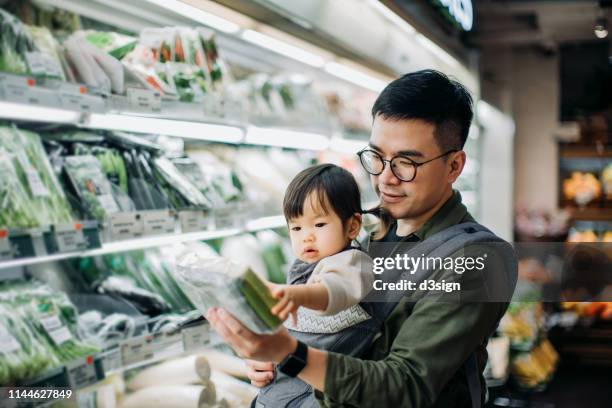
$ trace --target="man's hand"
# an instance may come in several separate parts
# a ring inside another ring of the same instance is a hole
[[[225,341],[241,358],[266,362],[280,363],[286,356],[294,351],[297,347],[297,340],[288,333],[287,329],[283,327],[273,334],[256,334],[251,331],[231,315],[222,309],[212,308],[207,313],[206,318],[212,326]]]
[[[261,388],[269,384],[273,380],[274,376],[274,363],[270,362],[262,362],[254,360],[248,360],[248,358],[245,362],[247,366],[247,376],[251,382],[251,384],[257,387]]]

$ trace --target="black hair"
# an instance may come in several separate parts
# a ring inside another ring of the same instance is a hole
[[[434,135],[439,146],[443,152],[453,149],[462,149],[467,139],[471,122],[473,117],[473,100],[468,90],[462,84],[435,70],[427,69],[406,74],[388,84],[378,97],[372,109],[373,118],[379,115],[385,119],[404,120],[419,119],[434,125],[435,129]]]
[[[361,213],[360,192],[357,183],[351,173],[344,169],[333,164],[321,164],[307,168],[296,175],[287,188],[283,202],[284,217],[289,220],[299,217],[303,214],[304,204],[309,194],[315,192],[320,206],[325,212],[329,212],[328,204],[339,217],[344,225],[355,213]]]

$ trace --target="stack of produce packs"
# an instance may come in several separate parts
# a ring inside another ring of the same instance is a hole
[[[122,62],[141,80],[143,85],[166,96],[175,97],[182,101],[190,102],[200,100],[204,94],[213,91],[222,91],[229,81],[229,71],[218,53],[214,32],[201,27],[196,29],[167,27],[165,28],[147,28],[141,32],[138,42],[133,51],[126,55]]]
[[[281,322],[269,309],[277,302],[271,295],[266,285],[251,269],[226,258],[205,255],[190,251],[180,256],[177,262],[175,272],[176,280],[185,293],[202,314],[206,314],[210,307],[220,307],[228,310],[249,329],[257,333],[271,333],[280,326]]]
[[[228,167],[217,167],[215,171],[204,174],[202,167],[207,165],[194,162],[185,156],[172,159],[162,156],[162,147],[144,138],[120,132],[100,134],[89,132],[78,131],[46,135],[49,153],[56,169],[64,169],[64,178],[69,192],[74,198],[73,202],[79,207],[84,218],[92,218],[103,222],[110,215],[118,212],[148,210],[175,209],[208,209],[224,207],[228,202],[238,200],[241,195],[239,180],[221,174]]]
[[[54,291],[46,285],[34,282],[4,283],[0,288],[0,384],[4,385],[33,378],[48,369],[62,365],[70,361],[99,352],[98,348],[85,343],[79,337],[77,331],[77,311],[64,293]]]
[[[0,9],[0,51],[0,71],[18,74],[30,74],[43,77],[65,80],[63,67],[67,65],[60,52],[58,43],[47,29],[43,27],[35,27],[27,26],[14,16]]]
[[[60,45],[47,28],[28,26],[6,11],[0,9],[0,29],[2,33],[0,44],[0,71],[18,74],[28,74],[46,78],[52,78],[81,83],[100,93],[124,94],[128,86],[150,89],[160,92],[164,97],[188,102],[199,101],[204,93],[224,91],[230,79],[230,75],[227,67],[219,55],[214,32],[201,27],[196,29],[180,27],[146,28],[136,37],[110,32],[87,30],[78,30],[68,35]]]
[[[270,76],[266,74],[256,74],[232,86],[232,90],[244,100],[249,100],[249,104],[251,117],[265,125],[271,122],[275,123],[279,122],[290,123],[294,126],[310,126],[314,123],[328,123],[327,112],[324,100],[315,91],[311,80],[301,75],[286,75]]]
[[[19,228],[30,228],[71,222],[73,218],[70,206],[47,157],[39,136],[35,133],[13,127],[0,126],[0,206],[2,210],[0,214],[0,227]]]

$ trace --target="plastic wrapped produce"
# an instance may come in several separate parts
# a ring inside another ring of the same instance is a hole
[[[0,206],[2,210],[0,213],[0,226],[12,228],[28,228],[35,227],[38,223],[34,209],[28,195],[26,188],[20,183],[12,156],[2,147],[0,147]]]
[[[98,348],[82,342],[77,335],[77,312],[75,308],[70,302],[65,294],[52,291],[49,287],[38,284],[31,285],[26,284],[12,289],[13,293],[8,295],[10,305],[17,311],[16,315],[30,326],[34,338],[44,344],[46,348],[52,351],[59,361],[63,363],[99,352]]]
[[[24,74],[29,72],[26,60],[26,53],[36,51],[35,46],[23,23],[14,16],[0,9],[0,71],[20,74]]]
[[[204,257],[196,253],[186,253],[178,258],[175,272],[176,280],[193,304],[205,315],[210,307],[220,307],[229,311],[248,328],[257,333],[271,333],[281,325],[281,321],[269,311],[276,302],[263,282],[248,268],[228,259],[220,257]]]
[[[82,201],[85,210],[95,218],[100,221],[105,220],[108,215],[119,212],[119,207],[113,196],[110,183],[104,174],[98,161],[94,156],[88,155],[82,156],[69,156],[65,158],[65,168],[72,185],[77,194]]]
[[[4,162],[0,167],[7,175],[16,174],[16,179],[11,180],[7,179],[0,183],[11,188],[4,188],[5,194],[0,193],[1,201],[6,201],[7,209],[19,212],[20,216],[14,220],[7,212],[5,223],[8,226],[24,228],[71,222],[73,218],[67,199],[55,175],[38,135],[34,133],[13,127],[0,127],[0,144],[5,150]],[[12,167],[6,160],[8,156],[12,161]],[[22,187],[18,188],[14,181],[18,181]],[[13,207],[11,203],[19,203],[18,207]],[[24,197],[27,197],[28,203],[23,202]]]
[[[38,375],[48,368],[59,365],[59,362],[53,354],[39,342],[34,334],[28,326],[18,317],[13,309],[6,305],[0,304],[0,384],[6,384],[10,382],[34,377]]]
[[[89,30],[84,32],[87,41],[98,48],[106,52],[120,61],[125,55],[133,50],[137,42],[136,38],[114,32],[98,31]]]
[[[74,68],[77,75],[78,80],[88,85],[104,92],[110,93],[111,89],[111,80],[94,57],[89,47],[95,48],[85,40],[77,35],[73,35],[64,42],[67,58]]]
[[[27,30],[37,51],[26,53],[26,58],[31,74],[64,80],[66,79],[64,72],[63,72],[58,43],[46,27],[27,26]]]
[[[191,183],[189,179],[182,174],[170,160],[164,157],[156,157],[154,161],[155,168],[161,181],[166,183],[166,192],[170,189],[176,190],[180,195],[180,197],[184,203],[183,206],[191,206],[208,209],[212,207],[212,203],[204,196],[200,190]],[[175,200],[175,207],[182,205],[179,200]]]

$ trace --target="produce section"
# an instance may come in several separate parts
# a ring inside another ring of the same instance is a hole
[[[257,391],[245,381],[244,363],[223,346],[201,315],[208,307],[234,300],[232,310],[257,331],[270,332],[282,323],[268,312],[271,299],[260,279],[283,283],[291,258],[281,203],[287,184],[299,170],[318,162],[335,162],[353,172],[362,190],[364,208],[374,207],[377,199],[354,153],[367,145],[371,124],[371,105],[389,77],[390,68],[377,70],[341,50],[321,68],[254,43],[249,33],[268,35],[266,28],[250,22],[237,35],[203,26],[197,13],[188,16],[164,2],[138,0],[95,2],[95,7],[83,7],[78,1],[18,1],[2,3],[0,53],[0,162],[0,277],[9,292],[31,293],[22,288],[44,288],[41,300],[54,320],[17,320],[11,312],[15,306],[0,294],[0,322],[9,328],[0,332],[9,347],[0,354],[0,385],[70,387],[79,406],[118,407],[162,406],[247,407]],[[466,149],[470,161],[457,185],[473,215],[480,213],[481,127],[476,118]],[[204,270],[191,269],[185,254],[198,254],[198,262],[214,262],[218,254],[237,263]],[[40,348],[22,338],[28,333],[41,333]]]

